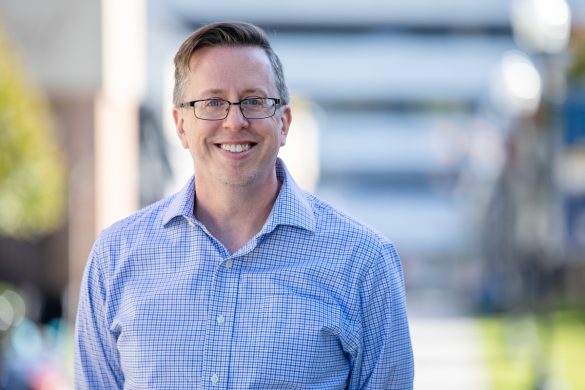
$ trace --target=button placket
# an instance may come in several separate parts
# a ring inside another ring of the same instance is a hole
[[[233,319],[236,308],[237,296],[239,281],[239,272],[234,272],[237,268],[233,266],[233,259],[228,267],[228,261],[232,259],[226,259],[224,263],[216,268],[211,288],[209,320],[211,323],[206,334],[205,349],[205,359],[204,370],[208,386],[216,388],[222,388],[227,385],[227,373],[229,369],[229,363],[233,330]]]

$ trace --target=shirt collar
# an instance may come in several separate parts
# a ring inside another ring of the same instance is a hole
[[[177,193],[173,197],[163,217],[163,226],[166,226],[173,218],[181,216],[189,218],[193,218],[195,186],[194,176],[191,177],[185,186]]]
[[[262,230],[264,232],[269,232],[279,225],[287,225],[299,227],[314,232],[316,223],[312,207],[307,198],[306,194],[296,183],[288,171],[283,161],[278,157],[276,164],[276,172],[277,178],[282,184],[281,188],[274,205],[271,213],[268,218],[267,222]]]
[[[282,184],[282,185],[272,210],[262,231],[266,233],[272,231],[277,225],[287,225],[299,227],[314,232],[315,230],[315,219],[312,208],[304,192],[296,183],[291,176],[282,160],[278,158],[276,164],[276,172],[277,178]],[[172,199],[163,217],[163,225],[169,223],[173,218],[181,216],[189,218],[193,217],[194,204],[195,198],[195,181],[193,175],[186,184]]]

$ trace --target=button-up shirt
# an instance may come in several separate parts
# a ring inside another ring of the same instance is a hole
[[[178,193],[146,208],[106,229],[95,242],[83,276],[77,319],[75,343],[75,383],[79,389],[411,389],[413,381],[413,359],[406,312],[404,281],[400,261],[393,244],[381,235],[299,188],[279,159],[276,166],[277,176],[282,185],[272,210],[263,228],[235,253],[230,253],[193,214],[196,191],[194,178]]]

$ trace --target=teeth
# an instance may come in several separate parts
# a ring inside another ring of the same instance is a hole
[[[249,150],[251,146],[250,144],[221,144],[220,146],[223,150],[235,153],[237,153]]]

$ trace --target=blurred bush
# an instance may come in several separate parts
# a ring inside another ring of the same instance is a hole
[[[585,31],[584,30],[573,39],[573,56],[570,67],[569,72],[569,78],[574,81],[579,80],[585,83]]]
[[[65,204],[65,165],[55,138],[55,126],[49,108],[40,91],[26,79],[24,68],[18,61],[13,50],[0,29],[0,234],[18,238],[33,238],[51,232],[61,222]]]

